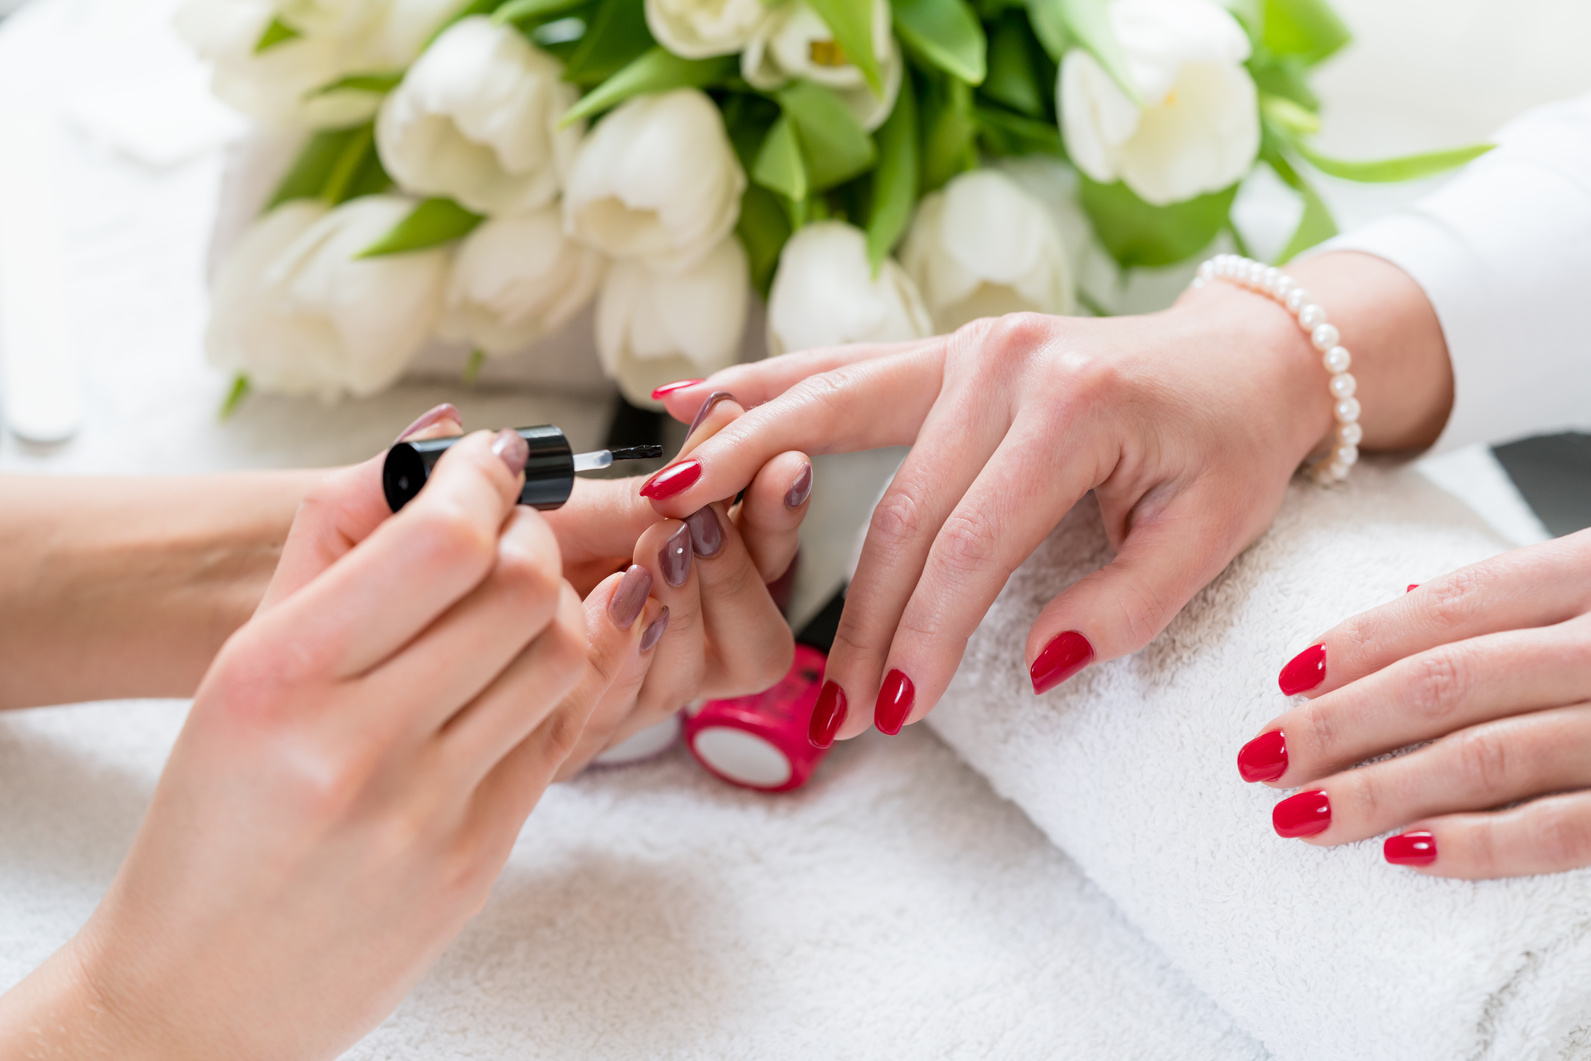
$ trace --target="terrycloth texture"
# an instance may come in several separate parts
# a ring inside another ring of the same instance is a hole
[[[678,749],[646,764],[601,770],[549,792],[527,826],[490,901],[399,1011],[348,1056],[361,1059],[752,1059],[1051,1058],[1079,1061],[1259,1061],[1266,1055],[1161,957],[1036,829],[928,732],[842,745],[804,792],[775,798],[731,788],[707,776]],[[43,709],[0,716],[0,990],[9,986],[68,937],[91,911],[129,845],[182,716],[181,703],[134,703]]]
[[[1425,878],[1382,862],[1379,839],[1328,850],[1277,838],[1269,821],[1277,793],[1241,782],[1233,764],[1238,748],[1287,705],[1274,679],[1284,661],[1343,618],[1398,596],[1405,588],[1505,548],[1466,508],[1413,471],[1366,467],[1339,491],[1296,484],[1271,532],[1242,555],[1141,653],[1087,670],[1057,691],[1036,699],[1022,664],[1027,628],[1045,601],[1109,557],[1096,507],[1080,505],[1011,581],[973,639],[957,679],[930,720],[942,737],[1029,815],[1169,958],[1282,1061],[1591,1058],[1591,871],[1519,880],[1473,883]]]

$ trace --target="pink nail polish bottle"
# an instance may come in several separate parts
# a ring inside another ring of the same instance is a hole
[[[798,642],[792,667],[780,682],[767,691],[743,697],[705,702],[685,723],[686,743],[694,757],[710,772],[733,785],[769,792],[789,791],[802,786],[829,750],[814,748],[807,733],[822,683],[827,654]]]

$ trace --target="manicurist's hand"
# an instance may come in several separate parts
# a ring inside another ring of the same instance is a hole
[[[327,475],[304,504],[260,612],[228,641],[203,681],[131,852],[90,923],[64,948],[0,1002],[0,1056],[316,1058],[336,1056],[388,1013],[485,900],[528,813],[578,744],[593,710],[646,677],[645,633],[663,612],[656,600],[620,598],[625,576],[614,574],[582,600],[560,576],[561,558],[553,532],[537,512],[516,506],[526,449],[517,434],[479,432],[444,456],[420,498],[389,518],[381,501],[378,461]]]
[[[1291,315],[1261,295],[1214,282],[1187,294],[1171,312],[1136,318],[1084,319],[1019,315],[973,323],[952,335],[913,344],[821,350],[737,366],[699,383],[664,389],[669,411],[681,420],[693,415],[709,391],[728,391],[751,410],[655,477],[644,490],[665,516],[678,517],[737,492],[775,455],[791,448],[819,454],[909,444],[913,449],[874,514],[834,645],[811,734],[818,743],[859,734],[871,721],[888,734],[926,714],[951,681],[969,637],[1009,577],[1085,493],[1095,492],[1116,557],[1112,563],[1062,592],[1043,609],[1027,640],[1026,661],[1036,693],[1050,689],[1088,664],[1132,652],[1153,638],[1194,594],[1270,524],[1293,472],[1332,427],[1327,371]],[[1354,358],[1367,449],[1424,445],[1436,437],[1450,405],[1451,375],[1436,317],[1418,287],[1396,267],[1363,255],[1334,253],[1290,270],[1330,312]]]
[[[1394,832],[1384,844],[1386,860],[1441,877],[1486,878],[1554,872],[1591,864],[1591,530],[1508,553],[1413,588],[1401,599],[1348,620],[1326,633],[1282,670],[1282,690],[1310,698],[1271,722],[1238,755],[1244,779],[1304,790],[1276,804],[1273,823],[1279,834],[1328,846]],[[1426,740],[1432,742],[1404,755],[1350,770],[1355,763]]]

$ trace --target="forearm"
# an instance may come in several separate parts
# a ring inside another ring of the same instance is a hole
[[[1453,404],[1453,372],[1440,322],[1419,285],[1398,267],[1371,255],[1348,251],[1320,255],[1285,269],[1340,328],[1343,345],[1350,350],[1364,434],[1361,448],[1368,451],[1407,451],[1427,448],[1439,437]],[[1224,283],[1213,283],[1182,298],[1175,312],[1208,315],[1212,321],[1228,321],[1234,313],[1277,326],[1261,333],[1275,354],[1318,376],[1318,389],[1312,384],[1295,413],[1314,425],[1314,437],[1323,440],[1331,425],[1330,403],[1324,387],[1327,375],[1303,331],[1270,298]],[[1296,392],[1287,399],[1298,403]]]
[[[320,474],[315,472],[279,472],[191,478],[105,479],[17,476],[0,477],[0,640],[0,709],[107,698],[190,695],[223,641],[252,614],[264,592],[301,499]]]

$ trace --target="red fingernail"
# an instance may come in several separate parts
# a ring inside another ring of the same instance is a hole
[[[897,735],[911,712],[915,697],[915,689],[911,680],[900,670],[892,669],[887,674],[875,704],[875,724],[878,730],[888,735]]]
[[[1084,635],[1076,631],[1067,631],[1058,635],[1046,644],[1030,666],[1030,677],[1035,694],[1042,694],[1067,680],[1091,662],[1095,655],[1092,645]]]
[[[676,391],[686,389],[706,381],[699,379],[677,381],[665,384],[655,389],[651,393],[652,399],[659,400]]]
[[[701,461],[693,459],[688,460],[661,470],[648,480],[640,490],[640,495],[649,499],[660,500],[671,497],[687,489],[700,478],[702,471]]]
[[[1315,688],[1325,680],[1326,650],[1324,644],[1316,644],[1304,650],[1291,660],[1280,672],[1279,685],[1283,693],[1290,696]]]
[[[1283,731],[1277,730],[1265,733],[1245,744],[1238,754],[1237,765],[1243,780],[1250,783],[1275,781],[1285,774],[1288,766],[1288,756]]]
[[[1418,831],[1390,836],[1384,842],[1384,857],[1387,862],[1399,865],[1430,865],[1437,859],[1436,842],[1432,833],[1427,831]]]
[[[1419,588],[1419,584],[1409,584],[1406,588],[1406,593],[1411,592],[1416,589]]]
[[[1312,790],[1293,795],[1275,805],[1273,809],[1273,827],[1278,835],[1285,838],[1296,838],[1316,835],[1329,827],[1331,819],[1331,809],[1328,794],[1323,790]]]
[[[839,729],[847,717],[847,699],[842,689],[834,681],[825,681],[813,710],[809,728],[809,741],[815,748],[826,749],[832,745]]]

